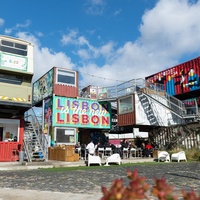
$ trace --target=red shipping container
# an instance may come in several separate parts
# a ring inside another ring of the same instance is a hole
[[[68,97],[72,98],[76,98],[78,95],[78,72],[73,70],[66,69],[62,68],[54,67],[36,81],[33,84],[33,105],[35,105],[39,106],[42,104],[42,100],[48,99],[54,95]]]
[[[155,74],[149,76],[144,79],[149,82],[154,83],[163,84],[163,89],[169,94],[175,96],[180,99],[183,100],[191,98],[198,98],[200,95],[199,96],[200,86],[200,57],[197,57],[197,58],[167,69],[159,72]]]

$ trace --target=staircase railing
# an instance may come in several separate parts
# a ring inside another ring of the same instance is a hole
[[[25,116],[25,121],[28,122],[28,126],[26,127],[25,128],[24,141],[25,151],[27,151],[26,153],[29,159],[31,160],[30,157],[33,156],[32,151],[34,147],[35,143],[37,143],[42,154],[41,157],[43,158],[40,160],[47,160],[48,158],[48,141],[45,134],[43,132],[42,125],[42,121],[39,121],[38,118],[35,113],[34,109],[32,107]],[[35,142],[30,142],[34,137]]]

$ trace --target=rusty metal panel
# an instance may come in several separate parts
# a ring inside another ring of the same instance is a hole
[[[133,113],[129,113],[118,115],[118,126],[125,126],[134,125],[136,124],[135,113],[136,112],[131,112]]]
[[[176,96],[178,95],[182,95],[180,99],[187,99],[192,93],[192,97],[198,97],[197,93],[200,89],[200,79],[199,81],[200,73],[200,57],[194,59],[184,63],[178,65],[159,72],[155,74],[149,76],[145,78],[148,81],[152,83],[156,83],[163,84],[163,89],[165,89],[168,94]]]
[[[62,85],[55,84],[53,89],[53,93],[58,96],[62,96],[74,98],[78,96],[78,87],[77,87]]]

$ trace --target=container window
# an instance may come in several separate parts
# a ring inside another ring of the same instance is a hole
[[[8,41],[4,40],[2,40],[0,46],[0,51],[10,53],[19,55],[23,56],[27,56],[27,45],[25,45],[21,44]]]
[[[0,74],[0,82],[12,84],[19,85],[21,85],[22,81],[22,78],[19,76],[7,74]]]
[[[132,94],[131,96],[125,97],[118,99],[119,113],[119,114],[123,114],[132,112],[134,111],[134,107],[133,96]]]
[[[69,71],[58,69],[57,70],[57,76],[56,83],[58,84],[62,84],[67,85],[76,86],[76,72],[74,71]]]
[[[74,128],[57,127],[56,127],[55,130],[55,140],[57,144],[75,145],[76,141],[76,129]]]

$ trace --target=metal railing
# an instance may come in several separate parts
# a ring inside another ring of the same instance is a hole
[[[145,80],[141,78],[137,79],[133,79],[120,84],[116,86],[108,87],[98,87],[92,86],[93,92],[94,91],[96,91],[96,95],[94,95],[95,99],[100,100],[104,100],[115,99],[115,100],[120,97],[135,93],[136,92],[141,92],[145,93],[153,98],[158,102],[179,115],[183,117],[187,115],[187,111],[184,102],[166,93],[165,89],[163,84],[153,83],[148,82]],[[87,91],[87,98],[91,98],[90,95],[90,88],[91,86],[89,86],[86,91]],[[195,110],[196,114],[198,113],[198,109]],[[80,96],[81,98],[81,94],[80,92]]]
[[[43,132],[42,125],[42,121],[38,119],[38,118],[33,108],[32,108],[25,114],[25,118],[24,116],[26,122],[30,122],[32,126],[34,131],[33,132],[32,134],[36,134],[36,136],[38,139],[38,141],[41,147],[43,155],[43,157],[46,161],[48,158],[48,141],[45,134]]]

